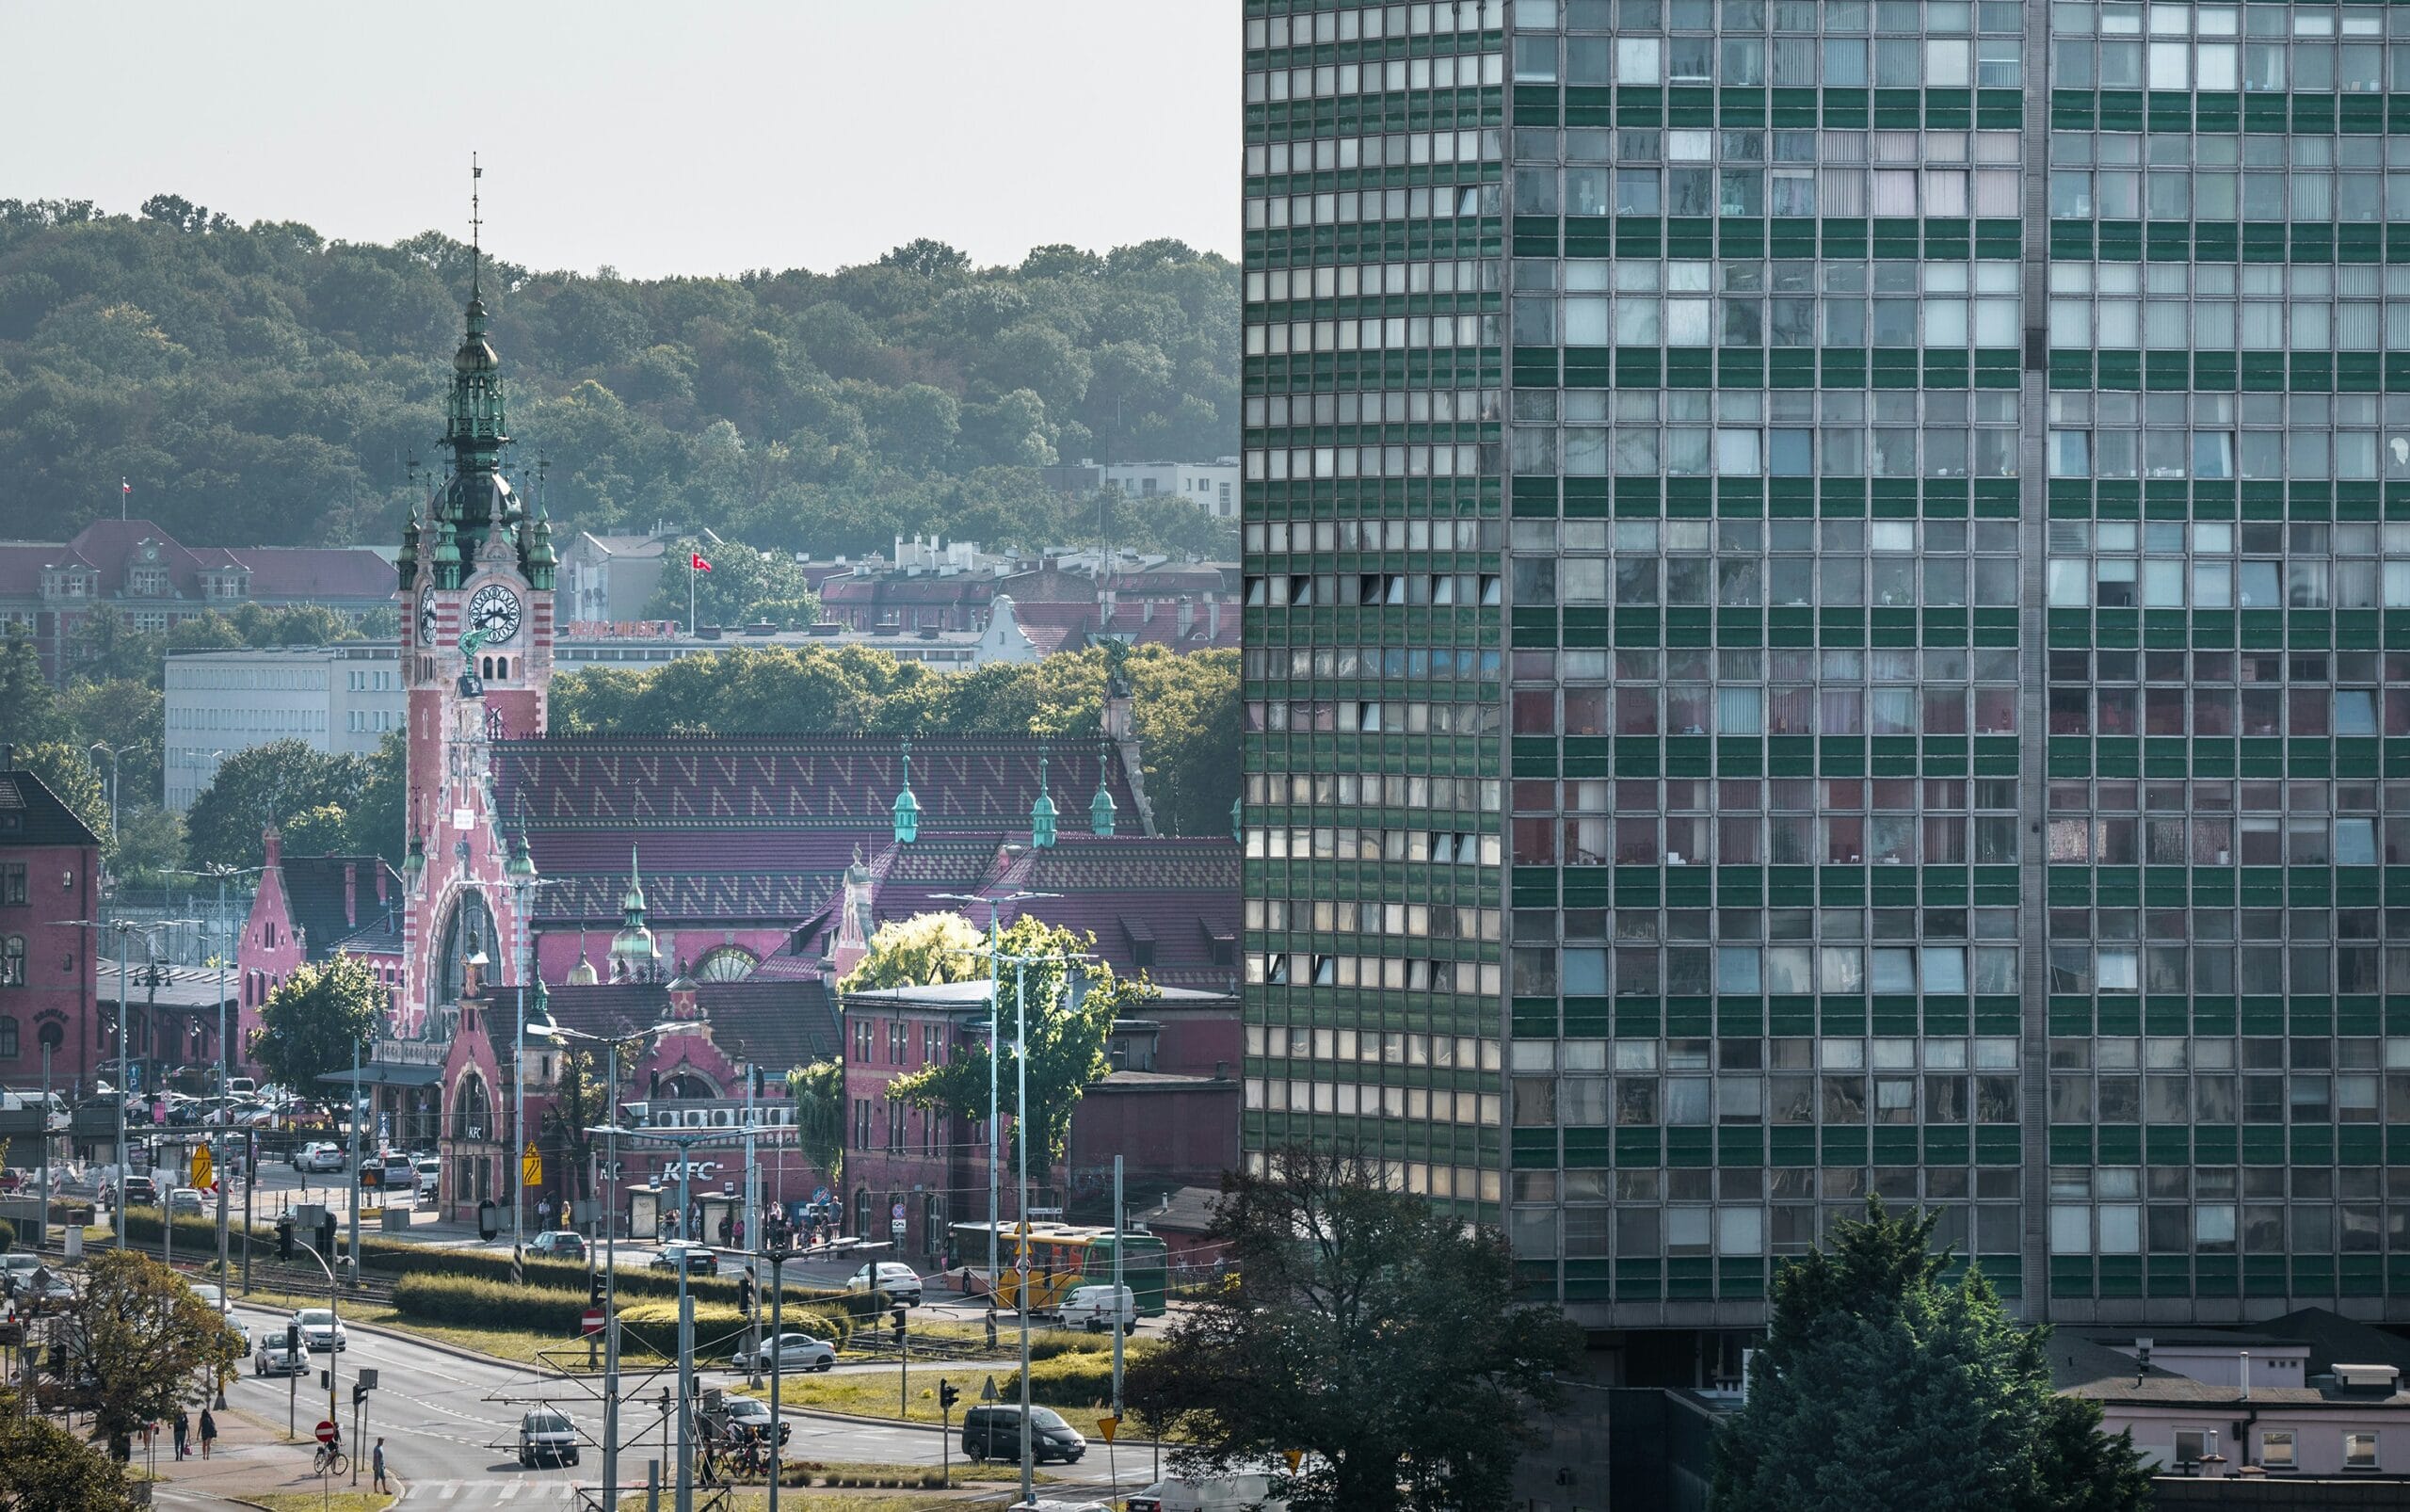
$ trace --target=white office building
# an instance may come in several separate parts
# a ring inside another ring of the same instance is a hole
[[[372,755],[384,733],[404,728],[405,705],[395,642],[360,641],[333,645],[174,653],[166,657],[164,804],[180,813],[210,784],[221,761],[245,749],[286,738],[299,738],[320,752]]]

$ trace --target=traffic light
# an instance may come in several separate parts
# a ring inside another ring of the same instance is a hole
[[[589,1274],[589,1307],[600,1308],[603,1303],[603,1278],[599,1270]]]
[[[286,1347],[288,1355],[297,1359],[301,1355],[303,1348],[303,1342],[300,1328],[297,1323],[288,1323],[286,1333]]]
[[[740,1312],[748,1315],[755,1310],[755,1279],[748,1269],[739,1276]]]
[[[892,1338],[899,1345],[905,1342],[907,1327],[907,1310],[900,1306],[893,1309],[891,1313]]]
[[[357,1407],[364,1403],[369,1395],[370,1388],[365,1382],[356,1382],[353,1389],[352,1397],[353,1405]]]
[[[939,1389],[939,1399],[942,1410],[950,1410],[959,1399],[960,1391],[947,1381],[941,1380]]]
[[[287,1215],[279,1217],[276,1228],[277,1257],[281,1262],[289,1262],[293,1257],[294,1236],[294,1226],[291,1217]]]
[[[67,1361],[67,1353],[65,1343],[54,1343],[49,1345],[48,1354],[48,1369],[52,1375],[63,1380],[66,1375]]]

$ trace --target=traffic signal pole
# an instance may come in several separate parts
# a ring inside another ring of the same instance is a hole
[[[779,1490],[782,1472],[780,1395],[783,1352],[779,1345],[782,1336],[783,1263],[788,1254],[782,1247],[770,1250],[773,1272],[771,1313],[772,1358],[770,1405],[770,1449],[772,1469],[767,1496],[767,1512],[779,1512]],[[755,1362],[758,1370],[758,1348]]]

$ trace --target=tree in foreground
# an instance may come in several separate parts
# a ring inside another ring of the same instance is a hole
[[[845,1098],[843,1062],[836,1059],[824,1059],[792,1070],[786,1079],[795,1105],[795,1135],[799,1152],[811,1167],[823,1174],[831,1189],[842,1185]]]
[[[186,812],[188,853],[197,865],[257,866],[264,860],[263,830],[280,826],[294,815],[329,804],[347,813],[357,807],[371,775],[368,762],[360,757],[318,752],[299,738],[284,738],[228,755]]]
[[[279,1086],[295,1088],[314,1086],[320,1076],[351,1068],[355,1047],[372,1044],[388,1002],[388,991],[362,959],[340,954],[321,964],[299,966],[259,1009],[260,1026],[253,1034],[249,1052]]]
[[[69,1382],[87,1382],[96,1438],[106,1440],[111,1455],[121,1462],[129,1456],[131,1437],[142,1424],[169,1420],[197,1382],[231,1369],[241,1345],[222,1317],[165,1265],[131,1251],[105,1251],[91,1257],[84,1289],[68,1312],[63,1331]]]
[[[17,1393],[0,1391],[0,1512],[131,1512],[136,1504],[125,1469],[68,1430],[38,1413]]]
[[[1222,1246],[1237,1275],[1175,1323],[1164,1346],[1133,1370],[1126,1395],[1143,1417],[1174,1419],[1192,1444],[1174,1457],[1182,1474],[1257,1470],[1293,1450],[1303,1454],[1285,1493],[1297,1512],[1506,1508],[1523,1424],[1555,1399],[1553,1375],[1579,1356],[1580,1333],[1553,1309],[1517,1302],[1512,1256],[1502,1236],[1438,1211],[1430,1198],[1392,1187],[1366,1161],[1294,1150],[1277,1158],[1277,1175],[1229,1174],[1210,1237]]]
[[[1879,1198],[1869,1198],[1867,1218],[1841,1223],[1830,1244],[1777,1272],[1769,1338],[1752,1360],[1748,1404],[1724,1424],[1717,1438],[1711,1505],[1723,1512],[1778,1506],[1789,1512],[1862,1512],[1874,1507],[1913,1506],[1950,1512],[2129,1512],[2150,1504],[2149,1476],[2126,1436],[2105,1437],[2098,1405],[2054,1393],[2045,1353],[2047,1328],[2025,1329],[2011,1316],[1978,1268],[1952,1284],[1942,1279],[1951,1256],[1929,1246],[1937,1214],[1889,1216]]]

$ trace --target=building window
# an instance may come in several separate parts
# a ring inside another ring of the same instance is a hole
[[[23,906],[28,902],[27,882],[27,864],[24,862],[0,862],[0,906]]]
[[[2178,1466],[2195,1466],[2214,1450],[2216,1438],[2214,1430],[2190,1429],[2179,1429],[2175,1430],[2173,1457]]]
[[[19,1024],[15,1017],[0,1017],[0,1060],[15,1060],[20,1054]]]
[[[2346,1470],[2374,1471],[2379,1470],[2378,1450],[2378,1435],[2375,1431],[2345,1432],[2343,1463]]]
[[[20,987],[25,985],[25,939],[21,936],[9,936],[0,941],[0,987]]]
[[[2290,1430],[2268,1430],[2263,1433],[2260,1464],[2270,1470],[2293,1470],[2297,1466],[2294,1433]]]

